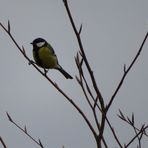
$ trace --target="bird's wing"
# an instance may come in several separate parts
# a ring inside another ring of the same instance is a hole
[[[53,48],[48,42],[47,46],[50,50],[51,54],[55,55],[55,53]]]

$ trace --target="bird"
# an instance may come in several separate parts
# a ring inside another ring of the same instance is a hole
[[[66,79],[73,79],[73,77],[64,70],[60,65],[58,61],[58,59],[53,48],[45,39],[41,38],[37,38],[33,40],[34,41],[29,44],[32,44],[33,48],[32,53],[33,51],[33,57],[34,59],[36,64],[40,67],[44,69],[45,73],[49,72],[45,70],[49,69],[47,70],[51,69],[55,69],[58,70],[64,75]]]

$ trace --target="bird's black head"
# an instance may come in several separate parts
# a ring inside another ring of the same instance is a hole
[[[34,46],[32,47],[35,47],[40,48],[44,46],[45,46],[46,42],[47,43],[45,39],[41,38],[35,38],[37,39],[33,40],[34,41],[30,43]]]

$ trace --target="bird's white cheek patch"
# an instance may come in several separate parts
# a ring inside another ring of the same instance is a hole
[[[38,48],[39,47],[42,47],[45,43],[46,42],[40,42],[36,44]]]

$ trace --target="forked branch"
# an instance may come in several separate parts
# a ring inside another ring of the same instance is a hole
[[[113,101],[121,87],[123,83],[123,82],[125,79],[127,75],[132,68],[135,63],[137,60],[141,52],[146,41],[148,37],[148,32],[147,32],[141,45],[139,49],[138,50],[137,54],[136,55],[127,69],[126,68],[125,64],[124,67],[124,73],[117,87],[110,100],[106,108],[107,111],[110,107]]]
[[[38,141],[34,138],[28,133],[27,128],[25,125],[24,128],[20,127],[12,118],[9,114],[10,113],[6,112],[8,118],[11,123],[12,123],[26,135],[39,146],[42,148],[44,148],[44,147],[40,139]]]
[[[72,106],[78,111],[85,121],[88,126],[92,132],[95,138],[96,136],[97,138],[97,135],[93,127],[93,126],[89,120],[86,115],[81,109],[73,100],[73,99],[70,98],[60,87],[47,76],[46,73],[45,73],[41,70],[40,69],[26,54],[24,47],[22,45],[22,48],[20,47],[12,35],[10,31],[10,23],[8,20],[8,25],[7,29],[1,22],[0,25],[3,29],[9,36],[18,49],[28,61],[30,65],[31,65],[43,76],[48,80],[48,83],[49,81],[51,85],[52,84],[56,89],[57,90],[61,93]]]

